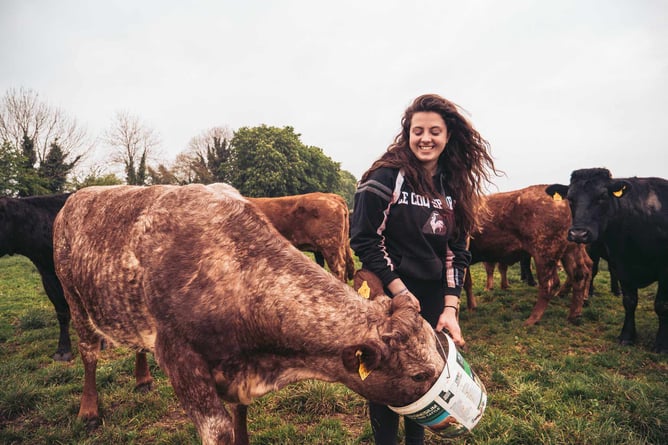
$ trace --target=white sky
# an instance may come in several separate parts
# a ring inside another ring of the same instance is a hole
[[[573,169],[607,166],[615,176],[668,176],[668,148],[664,134],[668,120],[668,2],[664,0],[457,0],[341,0],[325,2],[314,0],[271,1],[191,0],[0,0],[0,94],[19,86],[37,91],[42,99],[70,115],[93,136],[100,136],[120,110],[134,114],[161,136],[161,157],[169,162],[187,146],[189,139],[214,126],[293,126],[304,144],[322,147],[324,153],[358,178],[398,134],[402,112],[415,96],[429,92],[439,93],[465,108],[477,129],[491,144],[496,165],[508,175],[495,181],[501,192],[539,183],[567,182]]]

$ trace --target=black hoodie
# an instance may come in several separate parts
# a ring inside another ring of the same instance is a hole
[[[359,185],[355,195],[351,229],[351,246],[361,261],[362,267],[376,274],[386,287],[393,279],[404,276],[419,280],[442,281],[445,289],[445,294],[460,296],[466,269],[472,257],[466,247],[466,240],[463,235],[457,239],[453,238],[454,218],[452,198],[444,192],[445,202],[428,199],[413,192],[405,179],[402,169],[380,168],[371,173],[367,180]],[[443,191],[439,173],[434,178],[437,189]]]

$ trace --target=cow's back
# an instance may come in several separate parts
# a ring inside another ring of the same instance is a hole
[[[233,342],[235,348],[244,348],[245,344],[267,341],[269,326],[283,325],[295,327],[302,316],[309,320],[308,310],[316,308],[320,317],[332,317],[343,310],[341,305],[323,305],[322,300],[331,299],[327,292],[314,292],[313,288],[342,291],[344,285],[302,254],[276,232],[263,214],[231,187],[220,184],[202,185],[194,184],[189,186],[117,187],[95,187],[75,193],[60,213],[54,225],[55,255],[58,275],[80,311],[88,315],[99,331],[120,342],[152,350],[156,331],[178,332],[189,341],[200,344],[207,341],[198,332],[229,337],[230,324],[244,328],[232,330],[240,337]],[[289,304],[303,308],[301,316],[294,311],[296,322],[279,321]],[[358,310],[354,290],[350,292],[348,304],[353,312]],[[287,288],[296,295],[288,299],[275,297],[285,294]],[[201,346],[213,352],[214,345]],[[268,301],[273,309],[267,312]]]
[[[570,223],[570,214],[566,202],[556,202],[544,193],[545,185],[536,185],[515,191],[492,194],[485,198],[492,218],[485,223],[481,229],[474,234],[471,243],[471,250],[474,256],[474,261],[503,261],[512,263],[517,261],[527,252],[534,256],[536,251],[555,250],[555,254],[558,258],[565,248],[566,238],[566,230]]]
[[[152,187],[93,187],[80,190],[66,203],[54,224],[54,242],[57,273],[70,294],[78,297],[76,301],[100,331],[121,342],[151,349],[155,338],[156,320],[185,320],[195,305],[202,303],[206,296],[191,295],[189,300],[173,290],[192,288],[191,280],[205,280],[201,268],[209,267],[215,270],[226,265],[205,264],[196,260],[200,256],[205,257],[214,245],[219,250],[225,243],[223,233],[231,218],[235,218],[236,227],[233,235],[243,236],[243,230],[237,226],[244,221],[237,216],[244,210],[243,202],[235,190],[231,200],[225,193],[232,193],[224,187],[218,194],[211,186],[192,185],[185,187],[168,186]],[[210,234],[211,240],[202,237],[202,233]],[[206,293],[206,284],[201,287]]]
[[[607,246],[610,256],[609,261],[615,265],[622,280],[643,287],[660,278],[668,269],[668,181],[660,178],[626,178],[631,185],[630,189],[622,198],[613,200],[615,207],[600,240]]]
[[[341,226],[341,222],[332,218],[335,215],[342,215],[341,204],[345,207],[346,222],[348,217],[347,207],[344,200],[340,196],[328,193],[315,192],[307,194],[272,198],[249,198],[249,200],[258,206],[269,219],[274,227],[285,237],[297,247],[304,249],[316,249],[322,242],[321,237],[326,234],[334,234],[338,237]]]

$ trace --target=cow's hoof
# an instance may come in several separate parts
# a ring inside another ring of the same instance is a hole
[[[86,431],[90,433],[96,429],[101,425],[101,421],[99,417],[95,417],[91,418],[83,419],[84,424]]]
[[[531,317],[529,318],[522,324],[526,327],[530,327],[535,325],[539,320],[540,319],[533,318]]]
[[[145,383],[139,384],[135,386],[134,391],[138,393],[147,393],[151,391],[152,387],[152,382],[149,382]]]
[[[57,351],[51,358],[55,361],[68,362],[73,360],[73,355],[71,351],[65,352],[61,352]]]
[[[623,346],[631,346],[635,345],[635,341],[630,339],[623,339],[621,337],[618,341],[619,344]]]
[[[580,316],[576,316],[578,317],[569,318],[568,321],[572,324],[576,326],[581,326],[582,324],[582,317]]]
[[[653,348],[653,352],[660,354],[668,354],[668,346],[666,346],[660,345],[662,346],[657,345]]]

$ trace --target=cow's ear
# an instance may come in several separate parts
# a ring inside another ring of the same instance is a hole
[[[553,184],[545,188],[545,192],[550,196],[556,201],[564,200],[568,192],[569,187],[565,185],[559,184]]]
[[[345,369],[349,372],[357,372],[362,380],[365,380],[368,375],[379,366],[383,358],[385,349],[380,342],[370,340],[362,344],[345,347],[342,352],[342,359]]]
[[[613,182],[607,186],[609,192],[612,196],[616,198],[620,198],[626,194],[630,190],[631,184],[627,181],[623,180],[613,181]]]

